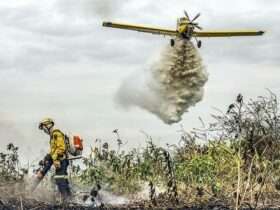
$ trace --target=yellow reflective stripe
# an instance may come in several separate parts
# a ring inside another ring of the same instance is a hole
[[[66,175],[56,175],[55,174],[54,179],[68,179],[68,176]]]

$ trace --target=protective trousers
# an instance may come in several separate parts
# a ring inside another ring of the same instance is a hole
[[[61,193],[63,199],[65,199],[71,195],[70,187],[69,186],[67,169],[69,164],[69,160],[65,159],[64,159],[60,161],[60,167],[55,169],[55,176],[54,176],[56,184],[60,193]],[[53,161],[50,157],[45,163],[42,173],[44,175],[49,171],[53,163]]]

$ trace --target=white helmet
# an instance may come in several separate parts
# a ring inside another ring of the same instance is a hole
[[[41,120],[39,124],[39,129],[44,131],[45,133],[50,134],[50,129],[53,128],[54,124],[54,121],[50,118],[46,118],[42,120]]]

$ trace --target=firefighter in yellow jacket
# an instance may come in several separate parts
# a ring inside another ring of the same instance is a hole
[[[44,131],[46,134],[50,136],[50,150],[49,152],[44,159],[41,164],[43,165],[42,170],[40,170],[37,174],[38,179],[43,179],[43,178],[53,165],[55,166],[55,173],[56,171],[55,178],[56,184],[60,193],[61,193],[63,199],[65,199],[71,195],[67,174],[67,169],[69,164],[69,160],[67,158],[67,146],[65,140],[65,135],[59,130],[54,128],[54,122],[51,118],[47,118],[42,120],[39,124],[39,129]]]

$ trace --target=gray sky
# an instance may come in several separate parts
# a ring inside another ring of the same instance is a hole
[[[0,84],[0,94],[1,98],[0,109],[0,135],[3,146],[10,140],[21,146],[24,154],[28,158],[37,157],[40,150],[45,150],[48,145],[48,138],[37,129],[38,121],[43,117],[48,116],[54,118],[61,129],[68,132],[81,134],[85,139],[87,145],[93,144],[97,137],[113,141],[112,129],[119,128],[121,137],[129,141],[128,146],[144,145],[144,135],[139,131],[144,131],[153,136],[156,142],[161,144],[178,142],[180,125],[188,129],[200,126],[199,115],[207,122],[214,107],[225,110],[238,93],[243,93],[246,99],[267,94],[266,87],[278,95],[280,91],[280,57],[279,53],[280,43],[280,33],[279,22],[280,2],[276,0],[236,0],[232,2],[221,0],[175,0],[171,1],[161,0],[154,1],[144,0],[24,0],[0,1]],[[182,122],[170,126],[165,124],[153,115],[137,108],[126,112],[115,105],[114,96],[123,79],[135,71],[147,69],[160,52],[169,42],[168,38],[146,34],[105,28],[101,27],[102,20],[111,20],[175,28],[176,18],[183,15],[184,8],[193,16],[199,12],[203,13],[198,22],[205,29],[259,29],[267,31],[264,37],[242,38],[205,39],[200,52],[210,76],[205,89],[205,96],[202,102],[185,114]]]

